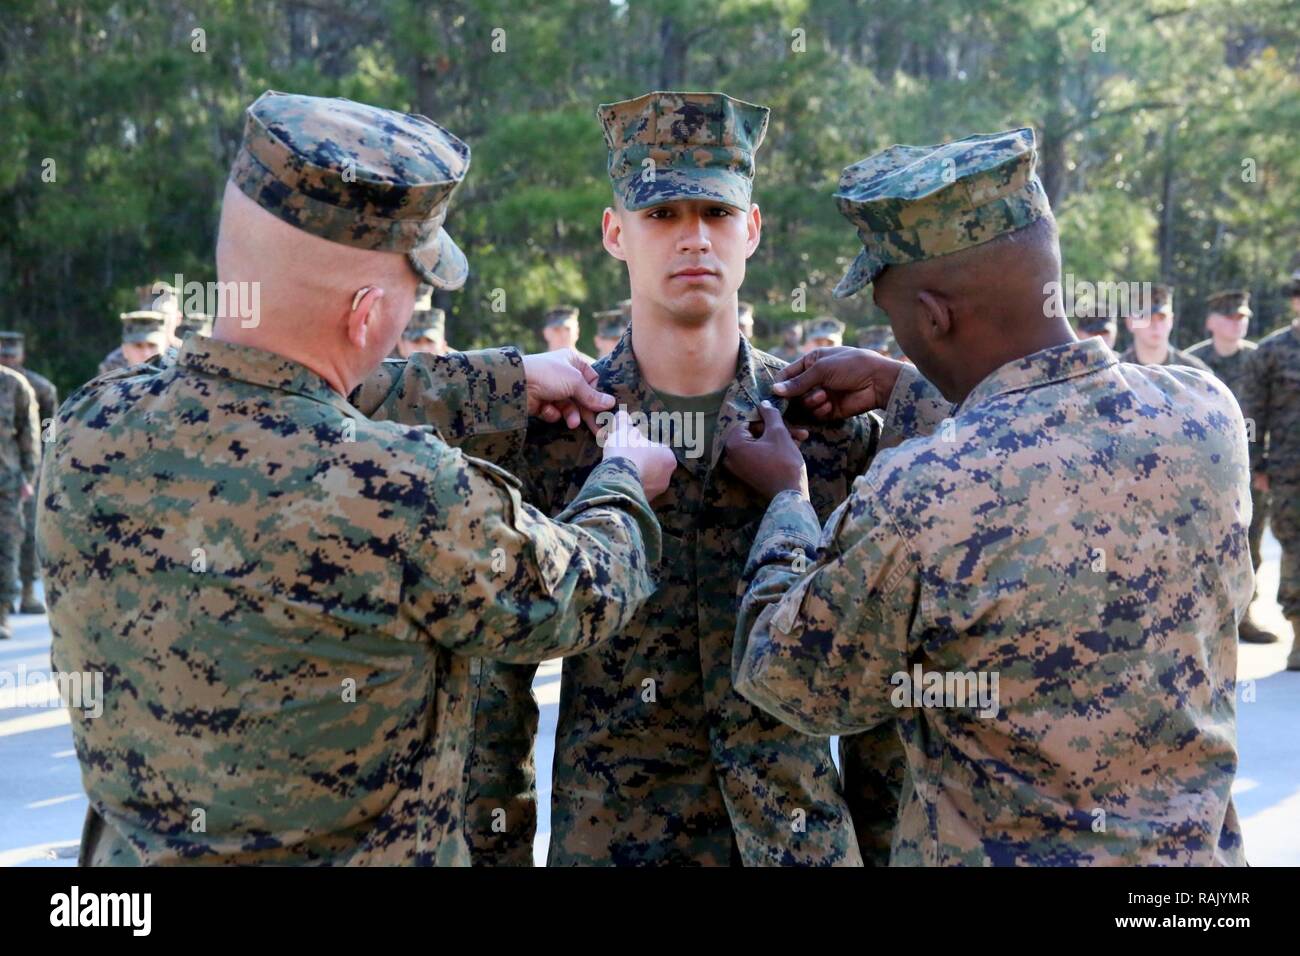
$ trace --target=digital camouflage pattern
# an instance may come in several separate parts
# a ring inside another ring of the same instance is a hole
[[[549,865],[772,864],[853,864],[885,861],[901,786],[902,760],[897,733],[888,726],[842,742],[848,801],[825,742],[796,733],[740,698],[731,690],[730,667],[738,578],[764,504],[717,463],[728,429],[758,418],[757,406],[769,393],[781,363],[741,340],[735,379],[722,401],[713,446],[703,457],[690,458],[678,442],[678,465],[668,491],[654,503],[665,540],[656,593],[627,627],[596,651],[567,659],[563,668],[553,778]],[[533,751],[540,716],[531,689],[536,667],[484,664],[479,676],[467,835],[476,864],[530,866],[536,825],[536,793]],[[586,430],[544,426],[475,437],[465,447],[516,470],[525,483],[525,497],[550,512],[586,480],[601,453]],[[815,505],[827,515],[866,466],[881,439],[879,419],[868,416],[813,429],[804,447]],[[663,412],[663,403],[641,378],[627,333],[609,357],[595,364],[601,387],[632,411]],[[424,421],[422,388],[395,389],[390,382],[376,382],[353,398],[364,413],[416,423]],[[919,391],[908,397],[912,416],[945,406]],[[395,376],[400,366],[386,362],[386,374]]]
[[[1190,367],[1213,374],[1211,368],[1201,359],[1187,352],[1169,345],[1165,359],[1160,365],[1165,367],[1178,366]],[[1131,345],[1118,357],[1121,362],[1144,365],[1139,359],[1135,347]]]
[[[339,98],[327,98],[267,91],[248,108],[242,143],[230,175],[231,182],[261,207],[291,225],[331,241],[365,249],[405,253],[412,266],[425,282],[446,291],[461,288],[469,272],[465,256],[442,227],[450,197],[469,169],[470,149],[464,142],[426,116],[393,111]]]
[[[164,345],[168,342],[167,330],[168,316],[162,312],[150,310],[139,310],[121,314],[119,318],[122,323],[122,344],[136,344],[150,342]]]
[[[1240,404],[1249,364],[1257,347],[1255,343],[1242,339],[1238,350],[1229,356],[1219,355],[1211,338],[1186,349],[1183,355],[1198,359],[1226,385]],[[1262,537],[1269,510],[1269,499],[1267,495],[1252,489],[1252,518],[1249,530],[1249,541],[1253,567],[1257,573],[1262,561]],[[1234,300],[1230,298],[1221,305],[1231,306]],[[1222,296],[1234,296],[1231,292]]]
[[[1225,383],[1240,403],[1247,370],[1251,359],[1257,347],[1256,343],[1244,339],[1239,342],[1240,348],[1230,356],[1222,356],[1214,347],[1213,339],[1207,339],[1183,350],[1182,354],[1197,359]]]
[[[608,153],[607,167],[616,198],[629,210],[638,210],[674,200],[712,200],[745,210],[750,206],[756,153],[766,133],[770,110],[718,93],[676,92],[652,92],[630,100],[598,106],[597,115],[603,127]]]
[[[1245,379],[1241,403],[1244,415],[1255,424],[1255,439],[1250,447],[1253,472],[1267,475],[1270,485],[1270,520],[1274,533],[1283,547],[1278,595],[1283,612],[1294,625],[1300,621],[1300,318],[1269,335],[1258,343]]]
[[[1244,864],[1244,849],[1230,793],[1237,764],[1235,733],[1236,628],[1253,591],[1246,532],[1249,515],[1247,443],[1241,413],[1222,383],[1188,369],[1122,365],[1099,339],[1052,347],[1006,364],[981,381],[939,429],[896,423],[911,439],[881,454],[825,525],[796,492],[775,497],[750,552],[735,657],[737,688],[750,699],[808,734],[856,733],[893,721],[901,727],[910,772],[890,862],[907,865]],[[979,706],[916,706],[895,674],[914,674],[914,664],[928,673],[998,677],[995,715],[979,717]],[[913,388],[919,376],[909,367],[896,388]],[[814,558],[802,574],[791,563],[798,552]]]
[[[855,227],[864,246],[834,290],[835,297],[851,296],[872,282],[885,267],[938,257],[979,245],[1005,233],[1027,226],[1050,213],[1049,201],[1035,172],[1036,154],[1033,129],[1023,128],[992,134],[977,135],[930,147],[895,145],[843,169],[835,196],[838,209]]]
[[[37,397],[27,379],[17,372],[0,365],[0,600],[7,609],[17,595],[16,580],[21,545],[25,535],[22,512],[21,495],[23,483],[35,483],[40,451]]]
[[[38,492],[22,503],[24,531],[19,560],[19,578],[24,589],[29,588],[39,576],[39,565],[36,548],[35,532]],[[48,379],[26,368],[17,368],[18,372],[25,377],[32,388],[36,399],[38,420],[38,444],[48,424],[53,422],[59,406],[56,386]]]
[[[193,336],[172,365],[156,362],[97,380],[74,393],[61,409],[56,442],[45,464],[38,531],[45,558],[56,669],[104,673],[104,713],[96,719],[72,710],[73,734],[91,807],[82,861],[97,864],[216,863],[467,863],[461,820],[474,695],[471,655],[521,662],[584,650],[624,627],[651,589],[648,565],[659,557],[658,528],[633,467],[622,458],[601,465],[554,523],[523,502],[516,478],[445,444],[481,428],[524,427],[525,388],[518,352],[492,353],[476,379],[459,373],[462,356],[422,363],[426,377],[444,367],[458,375],[429,429],[368,421],[307,367],[258,349]]]

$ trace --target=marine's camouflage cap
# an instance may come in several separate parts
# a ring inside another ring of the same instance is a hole
[[[858,347],[871,349],[886,354],[897,350],[897,344],[890,326],[871,326],[861,329],[858,333]]]
[[[1094,334],[1117,330],[1118,323],[1113,315],[1097,315],[1085,316],[1077,318],[1077,327],[1079,331]]]
[[[178,336],[183,339],[187,338],[192,335],[198,335],[206,337],[211,337],[213,326],[213,317],[209,315],[200,313],[185,313],[177,328]]]
[[[601,338],[614,339],[621,337],[627,326],[620,309],[596,312],[593,317],[596,321],[596,336]]]
[[[137,310],[121,314],[119,317],[122,323],[122,344],[131,344],[149,342],[157,344],[166,344],[167,336],[165,329],[168,318],[163,312],[152,310]]]
[[[1249,306],[1250,296],[1249,290],[1224,290],[1215,293],[1207,299],[1208,312],[1229,315],[1240,313],[1250,317],[1253,313]]]
[[[755,165],[754,156],[765,135],[770,110],[720,93],[674,92],[653,92],[625,101],[599,106],[598,111],[608,150],[608,171],[617,198],[629,210],[644,209],[663,202],[698,199],[718,201],[741,209],[749,209]]]
[[[597,311],[593,315],[597,328],[596,335],[603,338],[616,338],[620,337],[631,321],[631,299],[620,300],[619,305],[613,309]]]
[[[1173,297],[1175,289],[1169,284],[1155,283],[1151,285],[1150,308],[1140,310],[1137,314],[1141,316],[1147,316],[1159,313],[1173,313]]]
[[[579,308],[569,305],[554,306],[545,313],[543,326],[548,328],[561,325],[571,320],[576,320],[579,316]]]
[[[402,336],[404,340],[415,341],[425,338],[435,340],[443,339],[445,332],[445,313],[442,308],[431,308],[414,312]]]
[[[828,317],[815,320],[806,327],[805,333],[807,339],[824,338],[842,338],[846,328],[846,324],[837,319]]]
[[[1036,155],[1034,132],[1027,127],[998,133],[977,135],[934,146],[894,145],[843,170],[835,196],[839,210],[856,227],[864,247],[834,290],[835,297],[851,296],[873,281],[887,267],[939,257],[982,244],[1051,214],[1048,199],[1035,171]]]
[[[178,296],[178,292],[173,285],[163,280],[156,280],[150,284],[139,286],[135,289],[139,309],[145,311],[179,311],[180,307]]]
[[[231,181],[260,206],[287,223],[328,240],[359,248],[403,253],[422,280],[441,289],[460,289],[469,274],[465,256],[442,227],[451,195],[466,174],[471,157],[468,145],[423,115],[402,113],[338,98],[325,98],[268,91],[247,109],[244,139],[231,171]]]
[[[0,331],[0,356],[9,357],[14,357],[22,353],[24,346],[24,337],[22,333],[13,331]]]

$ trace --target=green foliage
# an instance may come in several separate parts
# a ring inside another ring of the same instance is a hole
[[[717,89],[773,108],[770,132],[759,156],[755,197],[764,212],[764,240],[750,264],[743,297],[757,304],[759,336],[770,343],[790,318],[792,289],[806,288],[809,314],[833,313],[854,327],[882,320],[867,296],[835,302],[829,291],[858,246],[830,200],[840,168],[892,142],[927,142],[1029,124],[1039,135],[1042,170],[1060,220],[1065,269],[1082,281],[1163,280],[1179,285],[1179,341],[1199,339],[1204,296],[1218,287],[1243,286],[1254,290],[1258,334],[1286,320],[1277,282],[1296,265],[1300,172],[1300,80],[1295,5],[1291,0],[976,0],[731,0],[710,4],[672,0],[475,0],[316,0],[304,4],[269,0],[9,0],[0,28],[0,152],[0,213],[8,225],[0,249],[0,287],[7,307],[3,325],[27,332],[35,366],[66,390],[89,377],[119,335],[116,314],[133,303],[132,288],[161,275],[210,280],[221,190],[240,135],[243,108],[266,88],[345,96],[429,115],[471,142],[475,160],[447,224],[469,256],[474,275],[463,293],[442,297],[452,344],[468,347],[510,342],[538,348],[540,316],[553,302],[574,302],[589,316],[626,296],[626,274],[600,245],[600,216],[610,197],[596,105],[662,87]],[[46,159],[55,162],[56,181],[41,179]],[[195,29],[202,29],[207,51],[195,51]]]

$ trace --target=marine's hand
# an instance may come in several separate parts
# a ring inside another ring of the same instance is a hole
[[[572,348],[523,356],[523,362],[526,378],[528,414],[552,423],[563,419],[570,428],[576,428],[585,419],[590,427],[596,413],[610,409],[615,403],[614,397],[598,391],[595,386],[599,378],[590,364]]]
[[[809,494],[806,466],[800,450],[777,409],[765,400],[759,407],[762,423],[762,428],[737,426],[727,435],[722,463],[732,474],[769,500],[781,491],[790,490],[799,491],[806,499]]]
[[[816,419],[846,418],[887,405],[903,363],[885,357],[871,350],[847,347],[813,349],[777,373],[778,380],[773,389],[776,394],[792,399],[799,398],[811,416]]]
[[[677,463],[674,454],[668,446],[650,440],[633,424],[626,411],[621,407],[610,422],[597,433],[597,439],[603,448],[603,456],[605,460],[616,457],[628,458],[637,469],[648,500],[653,500],[666,490]]]

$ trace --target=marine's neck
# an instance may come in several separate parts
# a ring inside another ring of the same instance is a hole
[[[740,334],[733,302],[729,318],[725,311],[696,326],[682,324],[638,306],[635,300],[632,307],[632,345],[641,378],[654,390],[678,396],[696,396],[721,391],[729,386],[735,377]]]
[[[1215,352],[1220,356],[1226,358],[1234,355],[1241,350],[1241,344],[1240,340],[1231,340],[1212,337],[1212,341]]]

